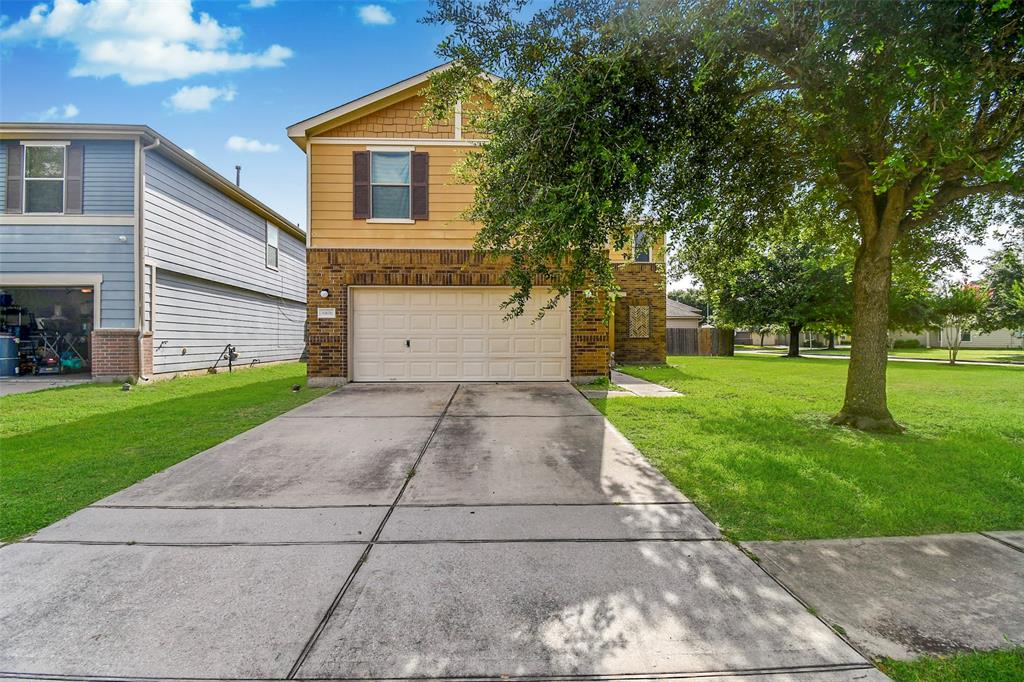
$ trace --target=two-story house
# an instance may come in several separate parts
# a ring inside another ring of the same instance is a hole
[[[144,376],[202,370],[211,367],[233,346],[239,364],[298,359],[304,351],[305,297],[305,235],[298,227],[148,127],[132,125],[0,123],[0,270],[0,342],[5,360],[2,372],[89,373],[96,377]]]
[[[566,381],[607,376],[613,351],[617,362],[663,362],[665,357],[665,273],[658,262],[626,262],[620,253],[617,280],[624,294],[616,303],[613,324],[606,324],[601,306],[587,305],[576,295],[536,320],[536,312],[550,299],[542,281],[534,290],[534,300],[523,316],[508,322],[500,305],[512,292],[503,281],[503,264],[471,249],[478,227],[460,216],[472,200],[474,187],[458,183],[452,166],[486,140],[463,125],[461,105],[445,123],[426,126],[422,92],[433,69],[290,126],[287,134],[307,155],[308,243],[307,247],[309,376],[311,384],[339,384],[348,381]]]

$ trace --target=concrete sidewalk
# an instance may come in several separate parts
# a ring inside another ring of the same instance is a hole
[[[594,676],[639,679],[694,676],[709,680],[883,680],[883,676],[734,546],[722,540],[716,527],[568,384],[350,385],[214,447],[0,551],[0,672],[6,675],[175,679],[561,679]]]
[[[949,360],[933,358],[914,358],[889,355],[887,361],[946,365],[950,366]],[[966,365],[992,366],[999,367],[1024,367],[1024,362],[997,362],[973,360],[958,360],[955,366]],[[816,353],[812,350],[808,351],[801,350],[800,357],[819,359],[849,360],[849,355],[836,355]],[[780,356],[785,355],[784,349],[780,352],[776,350],[758,350],[740,349],[735,351],[736,354]]]
[[[761,560],[761,565],[830,623],[844,629],[853,643],[872,655],[906,660],[923,654],[947,654],[959,651],[984,650],[1024,645],[1024,531],[856,539],[743,543]]]

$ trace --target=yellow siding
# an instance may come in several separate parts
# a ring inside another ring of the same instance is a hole
[[[470,248],[478,228],[476,224],[459,219],[459,214],[472,202],[473,186],[455,183],[451,168],[471,147],[421,146],[416,150],[429,152],[429,220],[421,220],[411,224],[372,223],[352,219],[353,205],[352,153],[366,149],[366,145],[328,144],[310,144],[307,151],[310,155],[311,205],[311,243],[313,247],[382,248]]]

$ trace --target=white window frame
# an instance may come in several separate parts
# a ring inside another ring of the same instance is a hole
[[[66,208],[67,151],[70,141],[57,141],[42,140],[38,141],[20,141],[23,149],[22,168],[22,214],[36,216],[61,216],[65,214]],[[28,173],[27,154],[30,147],[63,147],[62,178],[29,178]],[[28,210],[27,191],[30,180],[34,182],[44,181],[61,182],[61,212],[37,212]]]
[[[280,256],[279,239],[280,229],[275,225],[267,220],[265,234],[265,267],[278,272],[280,265]],[[275,257],[275,264],[272,265],[269,258],[272,247],[274,249]]]
[[[383,223],[412,224],[416,222],[412,219],[412,168],[411,157],[413,148],[391,148],[371,147],[367,149],[370,153],[369,184],[369,216],[368,223]],[[375,218],[373,210],[373,186],[388,187],[408,187],[408,194],[409,198],[406,218]],[[409,181],[406,185],[378,183],[373,183],[373,169],[374,157],[375,153],[405,153],[408,159]]]

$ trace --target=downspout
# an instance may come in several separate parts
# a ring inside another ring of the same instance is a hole
[[[138,355],[139,379],[143,381],[149,381],[149,377],[145,376],[144,357],[144,340],[146,328],[145,319],[145,276],[144,203],[144,183],[145,175],[144,170],[145,152],[160,146],[160,138],[155,138],[151,144],[141,147],[137,161],[138,171],[137,188],[137,221],[136,250],[138,279],[136,283],[137,299],[137,313],[139,322],[137,343]]]

